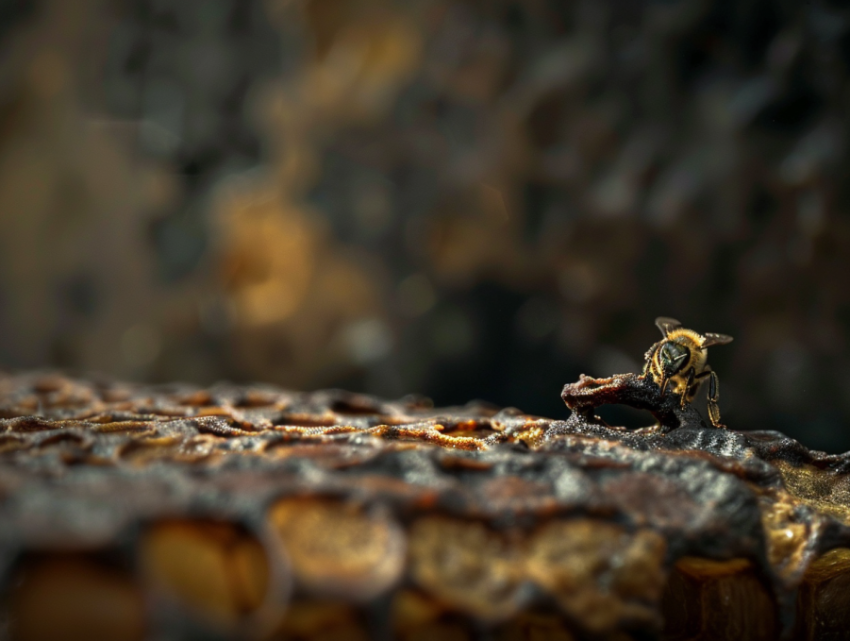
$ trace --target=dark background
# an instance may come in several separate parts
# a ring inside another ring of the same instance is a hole
[[[660,336],[652,323],[657,315],[675,316],[694,329],[732,334],[736,342],[711,349],[710,361],[720,375],[724,421],[738,429],[780,429],[813,447],[834,451],[850,449],[850,242],[847,115],[850,111],[850,14],[843,3],[822,1],[722,0],[395,0],[2,0],[0,9],[0,364],[9,369],[55,366],[150,381],[266,381],[303,389],[337,385],[391,397],[419,391],[443,405],[478,398],[550,416],[564,416],[559,389],[582,372],[597,375],[639,370],[645,349]],[[633,425],[642,419],[614,411],[609,418]]]

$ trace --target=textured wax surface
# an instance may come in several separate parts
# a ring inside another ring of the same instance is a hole
[[[405,625],[457,615],[487,630],[512,625],[537,607],[562,613],[576,634],[627,632],[653,635],[678,624],[672,613],[672,580],[699,587],[702,601],[716,576],[739,576],[759,587],[767,629],[777,632],[808,624],[800,594],[817,594],[809,577],[824,557],[844,568],[843,547],[850,547],[848,457],[811,452],[780,434],[707,428],[692,407],[674,411],[638,376],[586,379],[565,388],[563,397],[575,412],[564,422],[480,405],[437,409],[418,397],[391,402],[340,391],[300,393],[259,386],[218,385],[207,390],[181,385],[151,387],[107,381],[77,380],[54,374],[25,374],[0,378],[0,551],[6,586],[25,586],[6,590],[19,638],[40,638],[27,609],[88,576],[94,589],[114,595],[127,591],[127,603],[169,603],[140,615],[128,604],[126,621],[140,619],[140,630],[172,629],[177,623],[203,629],[212,622],[236,635],[296,634],[280,628],[315,620],[316,601],[373,612],[366,629],[373,638],[382,624],[402,638]],[[663,418],[659,427],[630,432],[608,426],[592,415],[594,405],[616,401],[649,408]],[[125,587],[106,590],[96,572],[118,573]],[[392,615],[375,617],[374,608],[390,599]]]

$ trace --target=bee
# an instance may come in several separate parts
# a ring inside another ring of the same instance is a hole
[[[719,428],[726,427],[720,422],[718,377],[707,364],[707,348],[714,345],[728,344],[733,340],[730,336],[713,333],[700,334],[692,330],[683,328],[680,322],[672,318],[660,317],[654,322],[665,338],[650,347],[645,356],[645,365],[642,375],[644,379],[648,374],[660,388],[663,397],[669,387],[674,393],[680,396],[680,404],[682,408],[692,401],[704,381],[709,378],[708,413],[712,425]]]

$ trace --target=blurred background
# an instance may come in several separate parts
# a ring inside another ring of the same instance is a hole
[[[61,367],[147,381],[265,381],[300,389],[335,386],[392,397],[417,391],[445,405],[477,398],[557,418],[565,415],[559,389],[581,373],[604,375],[640,369],[644,352],[660,335],[652,323],[657,315],[675,316],[694,329],[732,334],[736,342],[711,350],[710,361],[720,376],[723,419],[734,429],[780,429],[812,447],[835,452],[850,449],[850,251],[848,121],[850,110],[850,15],[843,2],[774,0],[11,0],[0,0],[0,365],[7,369]],[[615,409],[611,420],[642,421]]]

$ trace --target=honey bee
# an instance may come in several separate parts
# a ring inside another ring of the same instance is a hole
[[[664,336],[663,340],[652,345],[645,355],[646,362],[642,375],[644,379],[648,374],[660,388],[663,397],[669,386],[675,394],[680,396],[681,408],[692,401],[705,379],[709,378],[708,413],[712,425],[719,428],[726,427],[720,422],[718,377],[707,364],[707,348],[714,345],[727,344],[733,340],[730,336],[713,333],[700,334],[692,330],[683,328],[680,322],[672,318],[660,317],[654,321]]]

